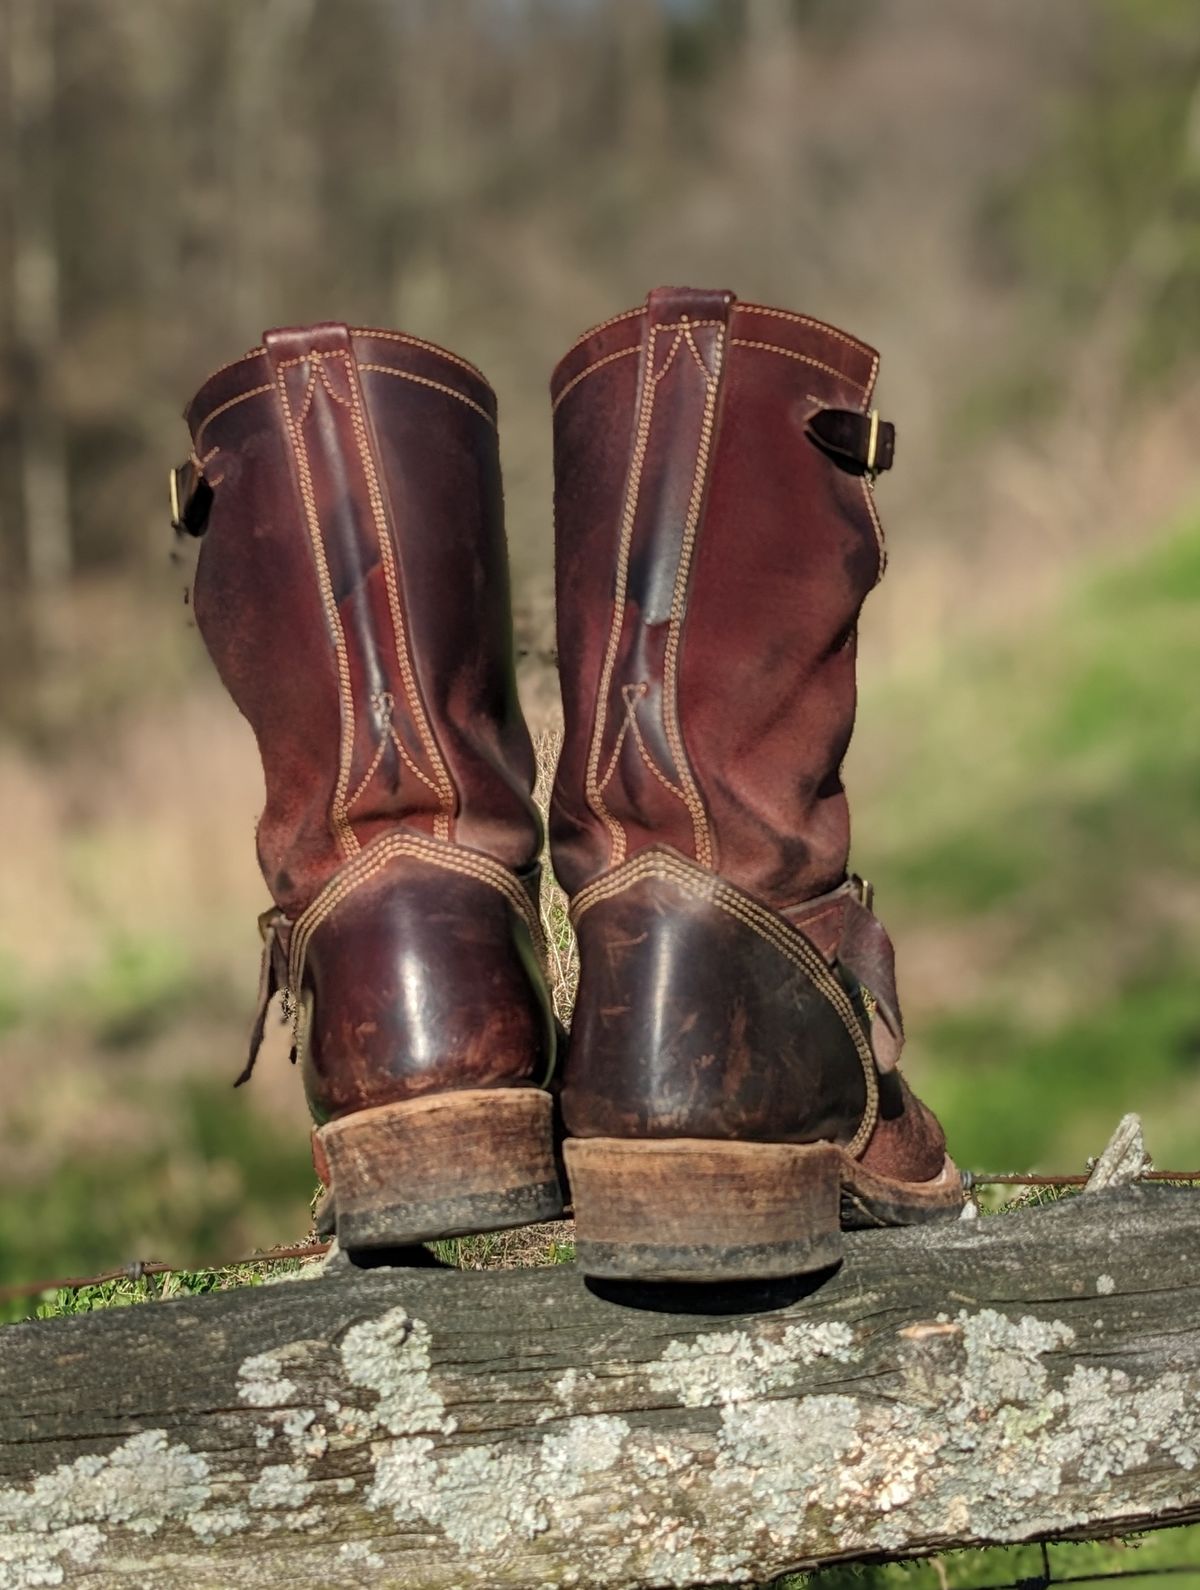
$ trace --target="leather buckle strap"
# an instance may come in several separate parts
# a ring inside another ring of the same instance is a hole
[[[904,1042],[904,1030],[896,986],[894,952],[889,936],[873,910],[873,887],[858,875],[850,875],[844,883],[826,895],[787,909],[783,914],[818,948],[829,964],[842,967],[866,994],[871,1031],[871,1042],[879,1072],[895,1070]]]
[[[831,460],[850,473],[874,477],[893,466],[895,445],[895,428],[892,423],[881,420],[878,410],[865,412],[823,407],[811,415],[807,422],[807,431],[811,439]]]
[[[258,929],[263,946],[255,1016],[250,1036],[248,1057],[245,1066],[233,1085],[239,1087],[249,1080],[253,1073],[264,1037],[268,1009],[275,994],[282,988],[287,993],[286,977],[287,967],[286,949],[280,935],[286,937],[292,925],[277,907],[270,907],[258,917]],[[285,1011],[283,1021],[289,1020],[289,1013]]]
[[[169,471],[169,489],[171,524],[176,533],[198,538],[205,533],[214,495],[212,489],[194,460],[190,459],[182,465]]]

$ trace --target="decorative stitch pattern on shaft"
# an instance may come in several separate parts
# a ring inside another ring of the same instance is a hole
[[[410,655],[389,517],[380,486],[359,385],[352,355],[343,353],[350,394],[351,418],[371,508],[384,575],[393,630],[393,639],[409,710],[431,769],[441,808],[435,819],[435,835],[441,839],[448,839],[455,802],[455,792],[427,718],[420,695]],[[400,739],[392,730],[398,746]]]
[[[286,386],[285,370],[281,365],[276,374],[276,383],[282,412],[298,474],[301,496],[323,604],[336,655],[341,723],[338,775],[330,811],[331,826],[344,856],[352,856],[360,850],[359,843],[348,820],[346,807],[354,740],[354,702],[347,647],[326,558],[307,449],[292,410]]]

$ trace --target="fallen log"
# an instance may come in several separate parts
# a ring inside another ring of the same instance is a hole
[[[804,1282],[712,1291],[591,1289],[572,1267],[500,1272],[330,1267],[320,1278],[0,1329],[0,1590],[60,1583],[94,1586],[403,1586],[407,1590],[552,1586],[651,1587],[765,1581],[789,1568],[1047,1537],[1089,1538],[1200,1516],[1200,1192],[1143,1185],[933,1229],[852,1234],[839,1272]]]

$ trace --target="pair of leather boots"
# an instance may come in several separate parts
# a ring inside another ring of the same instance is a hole
[[[203,538],[194,584],[195,618],[225,684],[256,733],[267,785],[257,852],[275,907],[263,916],[264,964],[251,1064],[271,996],[281,989],[314,1121],[314,1156],[343,1248],[387,1248],[552,1219],[572,1200],[580,1266],[592,1276],[693,1281],[796,1275],[838,1262],[844,1226],[904,1223],[956,1212],[962,1193],[939,1126],[896,1069],[903,1036],[890,945],[861,880],[847,875],[848,813],[839,770],[853,729],[857,616],[886,561],[872,480],[892,463],[893,431],[869,406],[879,359],[859,340],[799,314],[738,302],[730,292],[665,288],[581,337],[553,373],[557,626],[565,731],[550,813],[552,865],[570,900],[582,967],[569,1040],[556,1027],[547,988],[539,893],[540,820],[531,798],[535,762],[516,696],[494,393],[473,365],[412,335],[329,324],[267,332],[261,347],[212,374],[187,410],[194,452],[173,480],[176,526]]]

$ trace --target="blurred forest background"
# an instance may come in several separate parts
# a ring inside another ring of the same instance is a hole
[[[881,407],[899,426],[898,466],[879,486],[893,566],[865,613],[860,733],[849,763],[857,869],[872,878],[899,950],[913,1077],[945,1117],[959,1161],[977,1169],[1078,1168],[1128,1107],[1142,1110],[1159,1165],[1200,1162],[1200,690],[1200,29],[1189,0],[311,0],[0,0],[0,1132],[0,1282],[148,1257],[211,1258],[304,1236],[312,1179],[299,1085],[277,1046],[236,1096],[257,972],[256,916],[266,903],[252,844],[262,785],[251,735],[217,685],[182,598],[187,572],[173,562],[164,480],[188,447],[178,411],[211,368],[253,346],[265,326],[322,318],[404,327],[480,363],[498,389],[524,694],[536,725],[554,721],[548,371],[576,334],[668,281],[717,286],[833,320],[882,349]]]

